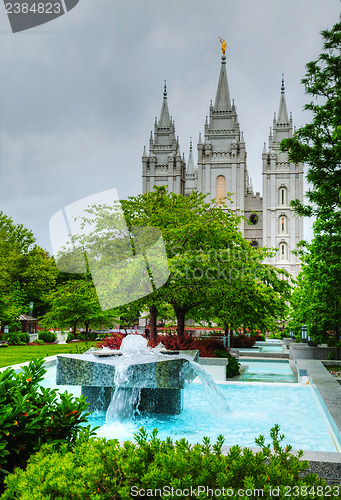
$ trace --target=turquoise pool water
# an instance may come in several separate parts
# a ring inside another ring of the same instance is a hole
[[[247,381],[270,382],[276,382],[293,383],[297,381],[291,369],[288,361],[284,360],[276,360],[272,361],[261,359],[257,360],[253,360],[242,358],[240,361],[242,366],[247,366],[246,370],[241,377],[240,380]]]
[[[127,422],[115,422],[109,425],[105,424],[105,415],[100,413],[93,414],[89,421],[93,425],[102,425],[97,432],[99,436],[124,440],[132,440],[135,432],[143,426],[150,432],[154,428],[158,428],[161,439],[169,436],[175,439],[185,438],[192,443],[200,442],[204,436],[209,436],[214,441],[220,433],[224,435],[226,445],[255,446],[254,439],[261,434],[268,436],[270,428],[275,424],[279,424],[286,437],[285,442],[297,449],[320,451],[338,451],[329,424],[313,390],[310,386],[302,386],[298,384],[275,384],[230,382],[218,384],[229,406],[229,411],[221,410],[212,402],[212,398],[201,384],[191,384],[184,392],[182,414],[173,416],[160,415],[147,417],[139,415]],[[44,386],[55,387],[54,368],[49,368]],[[59,386],[61,390],[69,389],[76,395],[80,395],[80,387]]]

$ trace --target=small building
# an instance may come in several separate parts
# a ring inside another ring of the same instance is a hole
[[[22,331],[23,333],[36,334],[37,332],[37,325],[38,321],[37,318],[24,314],[21,314],[19,318],[19,319],[21,323]]]

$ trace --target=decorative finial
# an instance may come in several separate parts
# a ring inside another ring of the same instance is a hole
[[[190,137],[190,151],[192,151],[192,137]]]
[[[164,80],[164,88],[163,97],[166,98],[167,98],[167,93],[166,80]]]
[[[223,39],[220,37],[218,37],[220,41],[221,45],[222,53],[224,57],[225,55],[225,53],[227,46],[225,39]]]
[[[284,75],[282,72],[282,80],[281,91],[284,92],[285,90],[284,79]]]

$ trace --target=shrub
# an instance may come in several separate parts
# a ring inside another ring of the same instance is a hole
[[[82,332],[77,332],[76,337],[77,339],[82,340],[87,340],[92,341],[96,340],[97,336],[97,332],[89,331],[87,333],[84,331]]]
[[[9,344],[16,345],[25,345],[29,343],[30,341],[30,337],[28,333],[24,332],[12,332],[3,335],[3,340],[7,341]]]
[[[99,343],[98,342],[97,347],[107,347],[113,349],[120,349],[121,344],[123,339],[126,335],[119,333],[115,333],[108,337],[107,337]]]
[[[241,366],[239,361],[236,357],[232,356],[230,356],[229,361],[226,367],[226,378],[231,378],[240,374],[240,366]]]
[[[143,427],[135,436],[137,443],[126,442],[121,445],[117,440],[107,440],[92,439],[86,443],[83,439],[70,451],[65,445],[56,451],[51,445],[47,445],[37,454],[31,458],[26,471],[17,470],[6,479],[7,489],[0,499],[7,500],[22,499],[45,500],[49,498],[87,500],[91,498],[107,499],[156,498],[167,498],[171,496],[164,487],[178,491],[175,495],[178,499],[199,498],[219,498],[219,494],[198,494],[198,487],[221,491],[223,487],[228,493],[220,498],[251,498],[250,495],[240,495],[240,490],[263,490],[262,499],[285,498],[289,489],[293,492],[295,485],[298,493],[294,498],[306,500],[308,488],[310,499],[322,499],[321,490],[327,484],[314,473],[301,478],[301,473],[307,469],[308,462],[301,462],[302,452],[292,456],[290,446],[282,447],[281,442],[284,436],[279,435],[279,426],[274,426],[270,433],[274,450],[270,450],[270,445],[265,445],[264,437],[260,436],[255,442],[262,449],[257,452],[237,446],[232,446],[227,455],[222,454],[223,436],[219,436],[216,443],[212,445],[208,438],[204,438],[202,444],[190,445],[184,438],[174,442],[169,438],[164,441],[158,439],[156,428],[149,437]],[[191,487],[196,493],[190,494]]]
[[[11,367],[0,373],[0,489],[3,478],[3,473],[10,472],[16,467],[25,467],[30,455],[38,451],[42,444],[48,442],[56,446],[64,442],[74,444],[79,433],[90,432],[89,428],[85,429],[82,425],[87,419],[88,413],[84,413],[88,405],[83,396],[76,398],[66,392],[59,394],[57,390],[38,386],[46,371],[43,367],[44,360],[36,360],[30,362],[28,366],[24,366],[21,372],[16,373]]]
[[[40,331],[38,335],[38,338],[46,343],[52,343],[56,341],[57,337],[55,333],[48,331]]]
[[[252,338],[256,341],[265,341],[265,337],[264,335],[260,333],[255,333],[257,334],[252,334]]]
[[[45,342],[41,339],[37,338],[39,339],[34,340],[32,343],[41,345],[45,345]]]
[[[194,339],[187,335],[182,339],[175,335],[170,335],[164,336],[158,335],[157,338],[156,345],[160,343],[164,345],[166,349],[171,350],[199,350],[199,357],[229,357],[229,351],[224,346],[223,341],[216,339],[200,339],[194,338]]]
[[[255,343],[256,342],[255,337],[248,337],[247,335],[241,334],[237,337],[234,337],[232,343],[232,347],[235,348],[252,348]]]

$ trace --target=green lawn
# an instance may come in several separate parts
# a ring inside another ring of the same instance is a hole
[[[7,348],[0,348],[0,368],[12,365],[23,363],[33,359],[51,356],[61,353],[81,353],[93,346],[97,346],[98,340],[93,342],[81,342],[65,344],[36,345],[16,346],[10,346]]]

